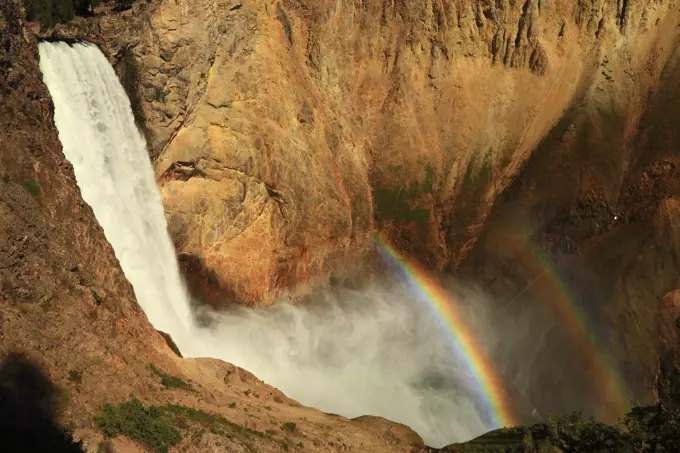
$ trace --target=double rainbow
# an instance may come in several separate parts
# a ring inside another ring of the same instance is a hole
[[[378,249],[386,260],[396,267],[405,278],[410,288],[422,302],[426,304],[444,324],[448,335],[455,350],[464,361],[475,380],[479,393],[487,406],[489,415],[495,428],[513,426],[517,424],[510,407],[509,402],[498,374],[487,357],[485,351],[475,342],[471,333],[465,324],[455,302],[425,270],[399,253],[382,238],[378,236],[375,241]]]

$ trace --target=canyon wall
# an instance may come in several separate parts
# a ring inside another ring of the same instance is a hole
[[[246,371],[215,359],[181,359],[163,336],[152,327],[136,302],[134,293],[90,207],[82,199],[71,164],[65,159],[53,119],[54,106],[39,71],[37,43],[30,24],[24,23],[22,1],[10,0],[0,3],[0,197],[0,361],[14,351],[39,366],[58,389],[58,401],[44,402],[59,408],[59,423],[72,429],[88,452],[104,451],[104,434],[94,421],[106,403],[116,405],[137,398],[145,407],[175,405],[187,418],[174,418],[170,429],[179,431],[172,451],[209,452],[255,451],[272,452],[304,447],[305,451],[328,451],[335,444],[334,451],[425,452],[422,439],[409,428],[377,417],[363,417],[353,420],[304,407]],[[168,432],[154,424],[153,445],[144,444],[144,411],[128,414],[125,423],[137,423],[138,432],[107,440],[106,452],[129,453],[156,451],[167,439]],[[15,398],[27,397],[45,399],[49,394],[34,386],[41,381],[31,374],[19,375],[19,383],[10,379],[20,368],[3,367],[3,387]],[[204,422],[221,419],[220,428]],[[192,413],[203,417],[203,422],[191,418]]]
[[[173,238],[183,259],[240,301],[270,303],[282,291],[333,271],[341,274],[353,267],[376,229],[385,232],[396,244],[434,269],[455,271],[474,246],[499,195],[512,184],[532,155],[553,145],[541,142],[559,123],[570,132],[565,135],[594,160],[612,158],[611,166],[601,177],[620,179],[627,168],[628,142],[675,46],[677,7],[674,1],[514,1],[350,2],[286,0],[281,2],[184,0],[137,5],[130,11],[60,28],[58,35],[86,36],[102,44],[127,78],[155,160]],[[607,151],[582,140],[582,128],[595,115],[606,116]],[[581,181],[562,191],[563,180],[554,183],[565,198],[582,198],[596,181],[564,172],[558,177]],[[607,188],[609,204],[617,188]]]
[[[504,305],[539,311],[549,331],[546,348],[537,350],[535,337],[524,340],[545,370],[517,385],[542,397],[548,408],[574,407],[598,398],[588,380],[589,365],[578,361],[584,354],[565,333],[558,304],[581,307],[590,324],[582,329],[597,337],[593,347],[611,355],[637,397],[647,401],[667,393],[676,365],[675,321],[679,266],[677,97],[678,5],[675,0],[524,0],[342,1],[320,0],[171,0],[136,4],[132,10],[58,26],[53,35],[85,38],[99,43],[119,69],[151,147],[172,235],[192,286],[210,303],[221,304],[225,299],[267,305],[288,290],[300,292],[317,282],[350,280],[370,257],[371,236],[378,230],[403,251],[434,270],[480,284],[499,303],[498,317],[511,316]],[[559,380],[574,382],[573,391],[551,392]],[[556,368],[554,358],[581,366]]]
[[[457,270],[461,279],[474,278],[494,294],[500,305],[512,302],[511,309],[499,309],[499,317],[527,307],[541,307],[546,328],[545,345],[535,358],[534,375],[521,385],[537,388],[552,401],[553,407],[567,407],[574,402],[574,396],[555,393],[555,382],[575,381],[592,369],[590,353],[574,343],[574,336],[566,333],[571,322],[584,323],[581,334],[591,336],[597,348],[614,359],[629,388],[629,397],[648,402],[658,399],[668,401],[671,382],[677,382],[678,327],[679,250],[680,143],[678,133],[680,58],[676,20],[663,29],[648,52],[644,69],[630,77],[607,70],[604,61],[612,62],[611,52],[605,56],[595,83],[572,102],[549,133],[541,140],[511,185],[496,199],[469,254]],[[628,83],[632,86],[615,97],[606,87]],[[583,388],[576,398],[595,401],[603,398]],[[539,382],[549,368],[560,368],[559,377]],[[538,351],[535,340],[523,341],[528,355]],[[577,319],[576,306],[583,312],[583,319]],[[571,365],[563,365],[567,356]]]

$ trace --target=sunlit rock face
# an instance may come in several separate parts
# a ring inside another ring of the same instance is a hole
[[[140,6],[123,14],[61,27],[60,34],[90,35],[104,45],[126,79],[150,142],[170,224],[179,253],[198,258],[203,268],[214,274],[225,291],[240,301],[269,303],[284,289],[291,289],[336,270],[341,276],[370,243],[370,233],[377,228],[432,268],[455,270],[473,248],[500,194],[505,192],[537,150],[553,165],[558,165],[552,149],[583,166],[592,160],[600,166],[577,176],[564,166],[541,173],[554,184],[547,190],[569,205],[586,199],[592,188],[613,206],[619,187],[602,187],[602,179],[620,181],[630,166],[628,143],[674,49],[676,10],[671,1],[640,2],[490,2],[462,1],[341,4],[329,1],[247,2],[192,0]],[[552,213],[533,213],[534,223],[549,223]]]
[[[584,384],[570,392],[548,391],[558,381],[588,382],[588,365],[559,371],[552,360],[559,356],[565,364],[586,356],[563,326],[559,301],[583,308],[598,349],[610,354],[637,398],[650,401],[674,368],[664,364],[673,343],[666,340],[674,320],[668,294],[678,286],[678,238],[677,35],[678,13],[675,1],[528,1],[345,2],[288,0],[276,2],[187,0],[138,6],[120,15],[75,22],[56,31],[62,35],[86,36],[102,44],[120,71],[149,141],[172,236],[196,292],[216,305],[228,300],[267,305],[287,291],[304,292],[316,283],[351,279],[370,252],[371,234],[380,230],[394,245],[432,269],[482,284],[499,306],[535,312],[547,332],[543,343],[532,336],[508,342],[507,362],[528,347],[545,369],[520,382],[527,391],[543,395],[547,407],[568,407],[598,399]],[[499,319],[515,312],[499,309]],[[611,419],[610,410],[598,414]]]

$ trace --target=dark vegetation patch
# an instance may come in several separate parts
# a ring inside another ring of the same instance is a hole
[[[491,148],[485,153],[481,167],[479,164],[479,154],[474,154],[468,163],[463,183],[463,190],[465,193],[485,187],[492,182],[493,172],[493,153]]]
[[[59,23],[63,23],[71,21],[76,16],[92,16],[94,13],[94,8],[100,5],[101,0],[25,0],[26,14],[27,21],[39,21],[42,28],[47,28],[52,27]],[[134,2],[134,0],[117,0],[112,11],[122,11],[129,8]]]
[[[430,217],[430,209],[426,208],[421,205],[423,197],[433,193],[434,189],[434,168],[428,164],[424,170],[424,176],[422,181],[416,180],[412,180],[406,184],[397,183],[395,187],[385,187],[377,184],[373,191],[377,214],[380,219],[390,219],[402,223],[411,223],[415,222],[418,226],[425,227]],[[394,168],[392,172],[393,179],[399,181],[400,168]]]
[[[570,452],[606,453],[668,453],[680,451],[680,411],[676,408],[668,409],[660,404],[650,406],[636,407],[627,413],[617,425],[607,425],[591,418],[587,419],[577,412],[528,427],[519,427],[493,431],[464,444],[456,444],[437,451],[444,452],[477,453],[547,453]]]
[[[104,406],[100,415],[95,418],[95,424],[107,438],[123,435],[136,441],[155,453],[167,453],[170,448],[178,444],[183,438],[182,433],[190,430],[192,424],[200,425],[200,430],[193,432],[200,434],[207,430],[214,434],[244,443],[248,449],[252,449],[249,443],[252,439],[266,437],[264,433],[234,423],[219,415],[214,414],[184,406],[174,404],[147,407],[134,397],[132,400],[115,406],[108,404]]]
[[[27,19],[31,21],[36,20],[40,22],[41,26],[45,28],[50,27],[62,22],[67,22],[73,19],[75,15],[89,15],[93,7],[98,6],[100,0],[27,0],[25,1]]]
[[[169,388],[174,388],[186,390],[193,390],[193,387],[188,383],[177,376],[171,375],[159,369],[154,365],[150,363],[149,368],[155,375],[161,378],[161,382],[164,387]]]
[[[282,425],[282,429],[285,431],[290,432],[295,432],[297,428],[296,423],[292,422],[287,422]]]
[[[227,430],[226,436],[229,437],[234,435],[238,435],[242,438],[247,438],[251,436],[259,437],[263,437],[264,433],[234,423],[219,415],[209,413],[184,406],[171,404],[159,408],[165,413],[184,418],[186,420],[202,424],[216,430],[223,429]]]
[[[101,414],[94,419],[96,425],[108,439],[121,434],[140,443],[154,453],[167,453],[169,448],[179,443],[182,437],[179,431],[168,417],[164,417],[163,411],[156,407],[146,407],[136,399],[116,405],[106,404],[102,410]]]
[[[78,370],[73,369],[69,371],[69,381],[78,384],[82,382],[82,372]]]
[[[28,180],[24,181],[24,187],[32,196],[37,197],[40,195],[40,188],[38,184],[35,181],[31,180]]]

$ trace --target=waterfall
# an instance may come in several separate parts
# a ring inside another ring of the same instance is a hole
[[[127,277],[133,286],[138,302],[154,327],[171,335],[186,357],[208,356],[223,359],[246,369],[305,404],[346,416],[377,415],[412,426],[430,445],[439,446],[471,438],[487,431],[474,398],[470,377],[463,373],[439,329],[437,320],[422,311],[403,285],[375,286],[364,291],[321,295],[313,305],[298,307],[280,303],[269,309],[240,309],[227,313],[209,313],[214,321],[209,328],[196,326],[189,299],[180,274],[174,248],[168,233],[163,207],[144,139],[135,125],[129,101],[110,64],[97,47],[91,44],[39,43],[40,67],[55,105],[55,122],[66,158],[71,162],[84,200],[91,206]]]
[[[96,46],[79,44],[71,46],[63,42],[51,43],[39,43],[40,68],[55,105],[54,119],[65,156],[72,164],[83,199],[91,206],[127,277],[133,287],[138,302],[155,327],[171,334],[179,347],[187,346],[183,333],[192,327],[192,315],[187,294],[180,275],[173,245],[167,231],[166,219],[143,136],[136,127],[128,98],[109,62]]]

